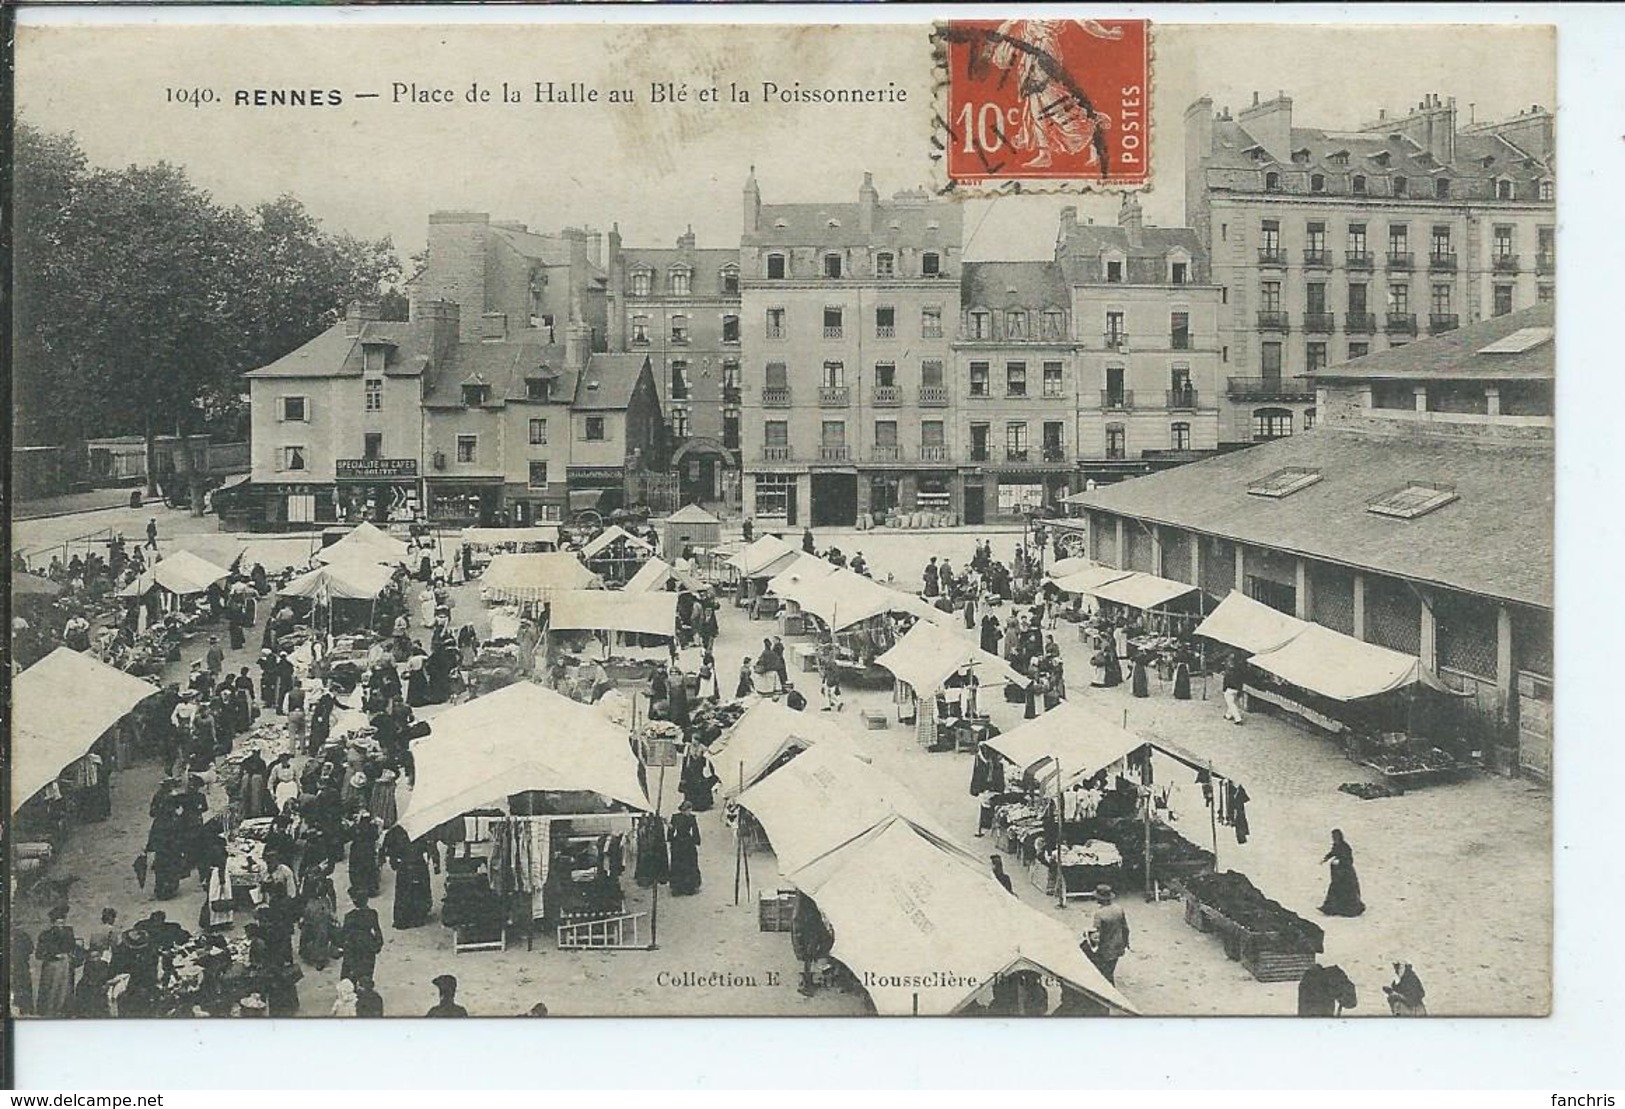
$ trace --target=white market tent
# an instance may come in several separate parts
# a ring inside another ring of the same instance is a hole
[[[548,627],[550,631],[583,630],[600,630],[675,636],[677,595],[672,593],[631,593],[598,589],[560,589],[551,595]]]
[[[882,830],[888,822],[901,819],[975,867],[977,857],[959,845],[905,786],[833,744],[815,744],[763,778],[739,795],[738,803],[762,824],[773,847],[780,873],[786,877],[815,863],[834,850]]]
[[[835,573],[837,569],[832,563],[818,557],[795,551],[795,559],[769,579],[766,590],[783,599],[796,601],[798,593],[809,588],[813,582]]]
[[[922,692],[934,692],[953,674],[970,665],[981,683],[1014,682],[1024,687],[1030,682],[997,656],[980,650],[979,646],[964,637],[922,620],[914,625],[894,646],[874,661],[889,670],[896,679]]]
[[[186,550],[179,550],[151,566],[133,582],[119,592],[121,597],[135,597],[144,595],[155,587],[180,596],[193,595],[207,591],[214,584],[226,578],[229,574],[226,570]]]
[[[835,935],[832,955],[858,976],[881,1015],[947,1015],[962,1009],[998,975],[1028,968],[1052,977],[1119,1013],[1134,1014],[1133,1005],[1086,959],[1068,927],[1012,897],[990,877],[939,849],[906,823],[894,821],[876,836],[841,850],[842,865],[812,880],[791,875],[790,881],[814,899]]]
[[[771,577],[790,567],[802,553],[779,537],[769,534],[755,540],[731,558],[728,563],[736,568],[743,578]]]
[[[1057,706],[986,742],[987,746],[1007,759],[1024,773],[1048,760],[1058,764],[1065,781],[1069,782],[1092,777],[1149,742],[1146,738],[1085,707],[1078,700],[1066,700]],[[1042,776],[1047,780],[1054,777],[1053,766]]]
[[[955,620],[955,614],[942,612],[920,598],[885,586],[850,570],[804,556],[802,560],[769,582],[769,589],[782,598],[796,604],[800,610],[815,616],[833,631],[838,631],[884,613],[907,613],[935,623],[950,623]]]
[[[144,699],[158,692],[158,688],[84,654],[62,646],[12,679],[11,796],[13,813],[58,776],[66,766],[83,756],[97,739]]]
[[[555,591],[587,588],[600,580],[571,552],[522,553],[495,555],[480,580],[482,593],[489,599],[515,601],[546,601]]]
[[[1055,581],[1056,586],[1066,592],[1092,594],[1100,586],[1129,576],[1132,572],[1096,565],[1079,570]]]
[[[1209,638],[1252,654],[1258,654],[1276,650],[1303,632],[1306,623],[1255,600],[1238,591],[1231,591],[1194,631],[1196,636]]]
[[[725,796],[732,797],[757,783],[788,753],[799,753],[819,745],[827,746],[863,762],[869,762],[849,733],[824,717],[793,710],[774,700],[764,699],[753,705],[739,718],[722,743],[712,747],[711,756]]]
[[[1419,683],[1444,691],[1445,687],[1421,662],[1419,658],[1362,641],[1315,624],[1306,624],[1302,633],[1270,652],[1254,655],[1248,662],[1260,669],[1294,685],[1342,702],[1379,695]]]
[[[278,591],[279,595],[300,598],[333,599],[376,599],[393,580],[393,571],[381,565],[351,560],[318,567],[294,580]]]
[[[581,557],[589,560],[596,557],[618,541],[624,540],[631,546],[653,554],[654,548],[650,543],[626,531],[618,525],[611,525],[583,546],[580,552]]]
[[[667,582],[675,580],[682,589],[691,592],[705,592],[709,590],[709,586],[692,575],[676,569],[658,557],[651,557],[640,567],[638,571],[621,589],[626,593],[651,593],[665,590]]]
[[[1073,556],[1060,559],[1051,564],[1047,571],[1047,576],[1054,581],[1090,569],[1098,564],[1089,558]]]
[[[532,790],[591,791],[644,812],[651,809],[625,732],[594,709],[535,684],[521,682],[452,708],[432,718],[430,735],[411,744],[416,776],[408,806],[399,823],[413,839],[468,811],[503,802],[509,795]]]
[[[312,560],[318,563],[353,561],[392,564],[405,562],[409,556],[409,549],[406,544],[388,535],[370,523],[362,522],[337,542],[317,552]]]
[[[1153,610],[1196,591],[1195,586],[1140,572],[1135,572],[1086,590],[1098,599],[1112,602],[1143,610]]]

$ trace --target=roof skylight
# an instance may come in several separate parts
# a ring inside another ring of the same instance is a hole
[[[1250,484],[1247,490],[1249,494],[1274,499],[1281,499],[1321,481],[1324,477],[1318,469],[1299,467],[1288,467],[1274,472]]]

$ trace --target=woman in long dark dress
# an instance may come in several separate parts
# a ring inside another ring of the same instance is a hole
[[[680,777],[679,789],[692,811],[699,812],[710,811],[714,802],[714,790],[718,779],[704,750],[696,746],[685,755]]]
[[[685,801],[671,820],[669,832],[670,856],[670,887],[674,896],[685,896],[697,893],[702,883],[697,851],[702,839],[690,804]]]
[[[302,905],[298,953],[302,961],[318,970],[323,970],[335,957],[337,923],[336,908],[336,892],[331,880],[329,864],[323,863],[309,870],[301,887]]]
[[[1330,849],[1321,861],[1331,863],[1330,880],[1325,900],[1319,911],[1328,915],[1350,917],[1361,915],[1365,910],[1354,862],[1354,854],[1340,829],[1331,832],[1332,844]]]
[[[244,819],[253,819],[271,815],[276,811],[269,792],[269,768],[258,750],[254,750],[243,760],[241,774],[242,785],[241,798],[241,811]]]
[[[398,930],[418,927],[428,923],[432,914],[433,904],[429,858],[433,855],[436,872],[439,868],[438,852],[432,841],[415,843],[404,829],[397,824],[384,835],[382,850],[396,874],[395,882],[392,927]]]
[[[356,819],[351,832],[348,878],[350,889],[363,893],[370,898],[378,895],[380,880],[378,833],[377,824],[368,814],[363,813]]]
[[[65,922],[69,911],[65,904],[53,908],[49,915],[50,925],[39,934],[35,946],[35,953],[40,962],[35,1012],[40,1016],[57,1017],[70,1015],[74,993],[75,978],[76,938],[72,927]]]

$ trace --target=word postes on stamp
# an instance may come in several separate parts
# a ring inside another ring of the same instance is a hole
[[[949,187],[1024,183],[1094,187],[1143,187],[1150,178],[1150,29],[1145,20],[1058,20],[1012,19],[1003,21],[954,21],[938,28],[939,57],[947,69],[947,92],[939,125]]]

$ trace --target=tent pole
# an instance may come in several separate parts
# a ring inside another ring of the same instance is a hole
[[[742,875],[744,842],[743,841],[743,822],[736,824],[736,864],[734,880],[734,905],[739,906],[740,883]],[[743,760],[739,761],[739,792],[743,793]],[[742,819],[743,810],[740,810]]]
[[[658,917],[660,881],[656,880],[652,888],[651,927],[649,949],[654,950],[658,949]],[[658,779],[656,802],[654,815],[657,821],[660,819],[663,802],[664,782],[666,765],[663,759]]]
[[[1055,847],[1054,879],[1057,898],[1057,907],[1066,908],[1066,891],[1061,859],[1062,849],[1065,845],[1066,839],[1063,782],[1060,759],[1056,758],[1056,769],[1057,840]]]
[[[1210,790],[1214,791],[1214,800],[1208,806],[1210,813],[1210,828],[1214,861],[1214,871],[1218,872],[1217,823],[1216,819],[1217,797],[1217,787],[1214,779],[1212,763],[1210,759],[1208,763],[1209,785]]]
[[[1152,867],[1152,813],[1153,797],[1150,787],[1142,784],[1145,808],[1144,825],[1144,847],[1145,853],[1144,862],[1145,894],[1148,900],[1155,900],[1155,890]]]

